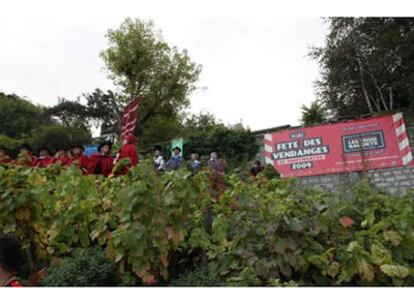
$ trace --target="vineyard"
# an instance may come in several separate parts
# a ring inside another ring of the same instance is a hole
[[[29,277],[42,269],[51,269],[82,249],[99,248],[113,265],[121,286],[141,286],[145,285],[168,286],[181,281],[188,285],[268,286],[414,286],[414,199],[412,192],[400,197],[376,191],[366,183],[362,183],[346,193],[334,194],[313,189],[298,189],[294,180],[268,179],[264,174],[254,180],[236,173],[226,175],[224,191],[218,196],[208,171],[202,171],[194,175],[184,169],[165,173],[161,176],[155,175],[151,163],[145,161],[124,176],[105,178],[83,175],[76,167],[64,168],[57,164],[44,169],[28,168],[20,166],[0,167],[0,231],[15,235],[23,241],[25,261],[24,274]]]

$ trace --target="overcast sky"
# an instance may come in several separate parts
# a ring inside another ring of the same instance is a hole
[[[300,106],[314,100],[313,82],[317,79],[319,72],[317,64],[306,56],[310,45],[323,45],[327,30],[320,17],[283,14],[275,8],[272,13],[265,8],[249,11],[249,7],[239,14],[235,6],[196,6],[187,1],[136,1],[48,1],[13,1],[7,4],[0,4],[0,91],[24,96],[36,103],[50,106],[56,104],[58,97],[73,99],[83,93],[92,91],[96,88],[113,89],[111,81],[107,79],[99,53],[107,46],[105,35],[108,29],[118,27],[126,17],[139,18],[154,21],[156,27],[162,30],[165,41],[182,49],[187,49],[191,58],[203,68],[198,86],[208,88],[197,90],[191,97],[191,112],[207,110],[230,125],[241,121],[253,130],[287,124],[297,124],[300,117]]]

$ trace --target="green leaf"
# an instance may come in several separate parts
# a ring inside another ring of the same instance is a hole
[[[371,260],[375,265],[380,266],[384,264],[388,264],[391,263],[392,259],[390,252],[382,246],[381,246],[377,244],[373,244],[371,247]]]
[[[401,235],[398,232],[394,231],[386,231],[385,230],[384,235],[385,240],[390,241],[394,246],[398,246],[401,243],[402,239]]]
[[[338,273],[340,268],[340,264],[336,261],[332,263],[331,263],[328,268],[327,270],[327,274],[330,276],[334,278]]]
[[[286,239],[282,238],[279,237],[277,240],[274,248],[277,253],[280,254],[284,254],[288,246],[288,243]]]
[[[295,218],[292,219],[289,224],[290,229],[295,232],[303,232],[304,230],[305,225],[304,224],[301,220],[295,217]]]
[[[369,282],[371,282],[374,280],[375,276],[375,272],[373,267],[365,260],[361,260],[358,264],[358,271],[360,275],[361,275],[363,279]]]
[[[398,278],[403,279],[409,275],[410,271],[408,268],[403,266],[397,265],[383,264],[380,268],[382,272],[389,276],[393,278]]]

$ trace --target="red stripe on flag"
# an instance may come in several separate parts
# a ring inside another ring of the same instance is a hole
[[[140,100],[137,98],[135,98],[125,107],[121,122],[121,137],[123,137],[128,134],[133,132],[135,129],[137,119],[138,115],[137,111],[138,111],[140,103]]]

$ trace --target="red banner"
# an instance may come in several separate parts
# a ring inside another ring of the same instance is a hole
[[[273,164],[282,177],[320,175],[384,168],[404,166],[414,164],[403,117],[401,113],[392,115],[351,121],[283,131],[265,135],[265,157],[266,163]]]
[[[135,98],[125,107],[122,119],[121,132],[121,138],[123,138],[130,133],[131,133],[135,130],[137,118],[138,118],[138,110],[140,102],[139,98]]]

